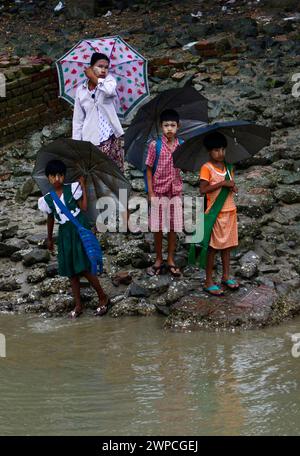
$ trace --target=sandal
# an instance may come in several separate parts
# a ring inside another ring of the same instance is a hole
[[[180,270],[175,264],[173,265],[168,264],[167,266],[169,271],[173,277],[179,277],[181,276],[181,272]],[[178,270],[177,271],[177,272],[174,271]]]
[[[240,285],[239,284],[236,280],[232,279],[227,279],[229,280],[222,280],[222,284],[227,286],[229,289],[233,290],[238,289]]]
[[[69,313],[69,318],[74,319],[78,318],[83,312],[82,310],[79,311],[75,309]]]
[[[220,296],[224,295],[224,293],[222,289],[217,285],[212,285],[208,287],[203,287],[203,290],[214,296]]]
[[[98,307],[94,313],[94,316],[101,316],[105,315],[108,311],[108,307],[111,303],[110,299],[108,297],[107,300],[106,304]]]
[[[155,266],[155,265],[150,266],[147,270],[147,275],[152,276],[160,275],[161,273],[161,271],[163,267],[163,263],[162,262],[159,266]]]

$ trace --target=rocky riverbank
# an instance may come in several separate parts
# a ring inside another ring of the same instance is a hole
[[[235,294],[227,292],[226,298],[213,299],[202,292],[203,272],[187,265],[188,246],[180,235],[176,261],[183,268],[183,276],[180,280],[172,278],[167,274],[152,278],[146,276],[145,269],[154,259],[152,235],[106,234],[100,237],[105,256],[105,270],[101,280],[108,293],[112,296],[112,306],[108,315],[112,317],[127,315],[150,315],[158,311],[167,316],[166,327],[179,328],[209,327],[213,328],[254,327],[277,323],[300,312],[299,292],[300,288],[300,150],[299,141],[300,98],[292,97],[292,75],[300,72],[300,54],[299,15],[296,11],[269,9],[268,2],[259,2],[259,8],[251,2],[236,1],[232,3],[214,2],[201,6],[201,15],[194,7],[194,2],[175,2],[167,16],[165,9],[147,11],[147,2],[126,10],[113,10],[104,33],[121,34],[142,52],[149,60],[151,95],[168,88],[191,84],[209,99],[209,114],[211,121],[240,119],[251,120],[270,126],[272,130],[272,144],[255,157],[239,166],[236,173],[236,180],[239,191],[237,199],[240,244],[232,259],[233,272],[242,282],[241,290]],[[47,252],[44,240],[46,229],[45,218],[36,210],[39,192],[30,176],[37,150],[44,144],[60,136],[70,136],[70,118],[59,123],[47,125],[23,139],[3,147],[0,152],[0,178],[1,182],[0,203],[0,312],[36,312],[43,316],[64,315],[72,308],[73,304],[68,281],[58,277],[56,259]],[[83,32],[78,25],[63,46],[48,23],[40,37],[42,43],[45,30],[56,37],[54,55],[49,51],[44,53],[55,58],[74,42],[81,38]],[[127,164],[126,175],[131,182],[134,194],[143,194],[142,174]],[[198,180],[196,175],[186,174],[184,178],[184,193],[190,195],[198,194]],[[93,291],[83,283],[82,296],[89,313],[98,305]],[[38,52],[35,38],[31,44],[23,43],[25,49],[18,48],[13,39],[11,53],[26,54]],[[81,22],[95,36],[100,17]],[[221,265],[218,259],[216,274],[220,277]],[[62,15],[53,18],[57,26]],[[65,27],[71,27],[72,21],[67,21]],[[261,301],[261,294],[268,297]],[[182,26],[174,28],[174,22]],[[16,29],[10,32],[16,37]]]

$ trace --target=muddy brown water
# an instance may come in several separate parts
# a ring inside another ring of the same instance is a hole
[[[61,318],[45,319],[35,316],[0,315],[0,332],[6,337],[6,357],[0,357],[0,435],[210,435],[300,435],[300,359],[292,356],[291,334],[300,333],[300,317],[279,326],[257,331],[231,332],[175,332],[163,330],[163,317],[131,317],[120,319],[83,317],[74,322]]]

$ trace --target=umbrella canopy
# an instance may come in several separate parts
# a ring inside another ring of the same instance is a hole
[[[120,118],[124,118],[143,100],[149,95],[148,81],[147,76],[147,60],[119,36],[112,36],[93,39],[85,39],[79,42],[69,51],[55,62],[58,72],[60,96],[68,102],[73,105],[75,100],[75,96],[78,86],[86,80],[84,69],[90,66],[90,60],[93,53],[97,52],[105,54],[110,60],[109,72],[114,76],[117,82],[117,92],[116,107],[117,113]]]
[[[63,161],[67,168],[65,183],[76,182],[81,175],[86,176],[86,180],[88,201],[88,209],[87,214],[90,221],[95,224],[97,217],[99,213],[96,208],[96,203],[99,197],[110,196],[117,202],[119,194],[119,189],[126,189],[129,193],[130,189],[130,185],[115,163],[90,142],[61,138],[41,148],[38,152],[35,166],[33,172],[33,176],[43,195],[53,189],[45,174],[45,169],[46,165],[49,161],[54,159]]]
[[[172,89],[162,92],[140,108],[131,124],[127,130],[124,137],[125,145],[126,160],[142,171],[144,170],[147,151],[147,146],[150,140],[157,139],[160,133],[160,124],[159,120],[161,112],[166,109],[174,109],[178,112],[180,119],[180,127],[178,131],[178,136],[186,139],[194,135],[198,128],[205,125],[208,121],[208,100],[204,97],[192,87],[188,86],[180,89]]]
[[[246,121],[233,121],[229,122],[221,122],[197,129],[197,134],[176,149],[173,155],[174,166],[186,171],[199,171],[201,166],[211,158],[203,143],[203,138],[209,133],[216,132],[220,132],[226,137],[228,144],[226,150],[226,161],[232,164],[248,158],[255,154],[264,147],[270,144],[271,133],[269,128]]]

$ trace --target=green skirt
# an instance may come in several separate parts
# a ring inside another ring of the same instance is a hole
[[[91,267],[90,262],[86,254],[84,249],[76,227],[70,221],[59,225],[58,236],[58,269],[59,275],[69,277],[80,274],[85,271],[89,271],[90,273]],[[90,229],[88,221],[84,214],[81,211],[76,218],[81,225],[88,229]]]

